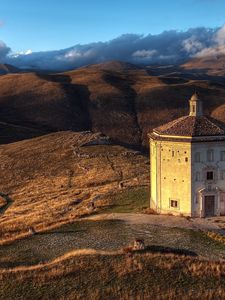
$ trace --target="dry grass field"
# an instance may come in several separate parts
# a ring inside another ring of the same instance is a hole
[[[97,299],[122,299],[126,300],[137,299],[224,299],[225,295],[225,263],[202,260],[183,255],[152,253],[148,250],[130,255],[117,251],[111,252],[91,250],[80,250],[71,252],[50,262],[31,266],[23,266],[10,269],[0,269],[0,279],[1,299]]]
[[[59,74],[23,73],[5,66],[0,66],[5,75],[0,77],[0,168],[1,172],[0,187],[0,299],[122,299],[126,300],[157,299],[225,299],[225,245],[220,236],[213,233],[208,235],[195,229],[162,227],[161,224],[129,224],[124,221],[113,219],[115,213],[127,213],[146,212],[149,198],[149,154],[134,150],[148,147],[147,133],[156,126],[187,113],[189,96],[196,90],[203,99],[206,112],[224,121],[225,87],[221,73],[202,78],[197,73],[190,77],[187,73],[179,76],[167,70],[156,75],[158,69],[142,68],[119,62],[109,62]],[[128,253],[122,249],[137,237],[145,239],[147,247],[145,251]],[[102,213],[113,216],[108,220],[101,220]],[[187,71],[196,64],[192,62],[182,68]],[[93,219],[84,218],[92,215]]]
[[[201,231],[182,228],[173,228],[159,225],[128,223],[122,220],[108,219],[110,220],[93,220],[81,219],[48,231],[37,233],[27,238],[19,240],[7,245],[0,245],[0,268],[14,268],[20,266],[28,266],[51,261],[69,252],[84,249],[91,249],[109,251],[115,251],[133,244],[135,239],[144,239],[146,247],[152,252],[157,252],[179,254],[184,254],[213,261],[225,261],[225,245],[221,241],[214,238]]]
[[[2,175],[0,185],[1,196],[8,200],[8,207],[0,212],[0,244],[31,234],[28,228],[33,227],[35,231],[42,231],[66,223],[73,222],[76,218],[93,213],[90,203],[94,202],[95,212],[112,204],[112,196],[135,187],[148,186],[149,163],[148,158],[139,152],[127,149],[121,146],[111,145],[99,145],[85,146],[85,143],[95,140],[100,135],[89,133],[60,132],[33,139],[0,146],[0,164]]]

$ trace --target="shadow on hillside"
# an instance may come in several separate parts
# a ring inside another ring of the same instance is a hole
[[[186,256],[191,256],[195,257],[199,255],[196,252],[186,249],[175,248],[167,247],[156,245],[150,245],[152,246],[147,246],[144,251],[145,252],[157,253],[168,254],[172,254]]]
[[[3,215],[8,208],[13,204],[13,201],[8,195],[1,192],[0,191],[0,196],[4,198],[6,202],[6,204],[2,207],[0,209],[0,216],[1,214]]]
[[[36,76],[43,80],[58,83],[64,92],[64,98],[55,100],[53,95],[49,95],[49,99],[54,101],[45,101],[47,99],[39,99],[38,94],[34,91],[27,89],[26,93],[17,95],[17,94],[10,97],[10,101],[6,101],[1,104],[1,115],[0,113],[1,122],[0,126],[4,129],[1,133],[0,138],[0,144],[6,144],[32,138],[59,131],[71,130],[74,131],[84,131],[91,130],[92,126],[91,118],[89,112],[91,104],[90,99],[90,93],[88,89],[85,85],[79,85],[71,83],[71,79],[69,76],[60,74],[46,74],[36,73]],[[20,99],[22,102],[21,106],[18,106]],[[23,103],[32,103],[27,106]],[[9,119],[12,122],[8,123]]]
[[[66,96],[66,99],[68,103],[73,122],[72,121],[71,127],[65,128],[58,128],[54,131],[68,130],[77,131],[86,131],[92,129],[92,122],[90,114],[91,101],[90,100],[90,93],[88,87],[84,85],[72,83],[70,76],[63,74],[51,74],[35,73],[38,77],[44,80],[56,83],[59,83],[63,90]]]
[[[71,83],[71,79],[68,75],[60,74],[47,74],[36,72],[35,74],[40,78],[44,80],[53,82],[57,82],[61,84],[66,84]]]
[[[104,123],[99,127],[93,129],[92,118],[96,116],[91,116],[90,111],[96,111],[96,103],[91,101],[90,100],[90,93],[87,86],[74,84],[69,76],[64,74],[48,74],[36,73],[40,78],[49,81],[59,83],[62,87],[66,95],[71,107],[75,112],[78,107],[78,113],[79,110],[84,112],[83,117],[84,121],[82,126],[77,126],[68,129],[75,131],[84,131],[89,130],[102,132],[107,135],[107,129],[104,133]],[[136,125],[137,131],[136,129],[137,134],[134,138],[135,141],[132,143],[128,143],[121,141],[120,137],[113,138],[110,136],[112,142],[118,145],[134,150],[142,150],[141,143],[141,131],[140,127],[138,123],[136,107],[135,101],[137,94],[131,86],[134,82],[130,80],[124,79],[113,74],[109,73],[104,74],[104,80],[109,84],[116,87],[118,89],[124,94],[127,99],[127,106],[129,105],[131,114],[133,115],[134,121]],[[116,107],[113,108],[116,110]]]
[[[61,231],[59,230],[53,231],[39,232],[34,235],[47,235],[62,234],[71,234],[80,233],[82,232],[83,233],[88,231],[85,229],[80,229],[78,230],[61,230]]]
[[[142,130],[140,125],[139,122],[138,115],[137,102],[136,104],[137,98],[137,93],[134,89],[133,86],[136,82],[134,80],[128,77],[124,78],[115,74],[111,72],[105,72],[104,76],[103,77],[105,81],[106,82],[110,85],[121,91],[122,94],[125,101],[124,107],[126,107],[126,113],[128,110],[130,114],[133,118],[135,129],[136,132],[132,142],[126,143],[121,142],[123,141],[116,140],[117,143],[128,148],[136,149],[140,149],[141,147],[142,142],[141,138],[142,134]]]
[[[150,67],[152,68],[146,70],[149,75],[152,76],[164,76],[167,78],[161,77],[162,80],[167,80],[169,81],[164,83],[170,84],[174,84],[173,80],[177,79],[181,83],[182,80],[186,81],[189,80],[207,80],[212,82],[215,84],[220,85],[224,87],[225,83],[225,76],[223,75],[212,75],[207,73],[211,70],[207,68],[195,69],[196,68],[190,69],[186,69],[182,67],[177,65],[178,66],[170,66],[161,68],[160,66],[156,67]]]

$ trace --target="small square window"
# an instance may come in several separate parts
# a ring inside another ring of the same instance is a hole
[[[214,172],[212,171],[208,171],[206,174],[206,179],[209,180],[213,180],[214,178]]]
[[[176,200],[170,200],[170,207],[177,208],[178,208],[178,201]]]

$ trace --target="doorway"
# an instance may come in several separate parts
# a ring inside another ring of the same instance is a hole
[[[215,196],[213,195],[207,195],[209,196],[205,196],[205,217],[207,217],[214,216],[215,214]]]

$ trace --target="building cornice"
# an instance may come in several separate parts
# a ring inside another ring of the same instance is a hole
[[[215,136],[182,136],[176,135],[178,136],[172,135],[161,135],[153,131],[153,133],[148,134],[148,137],[152,140],[164,141],[179,142],[197,143],[202,142],[216,142],[225,141],[225,135]]]

